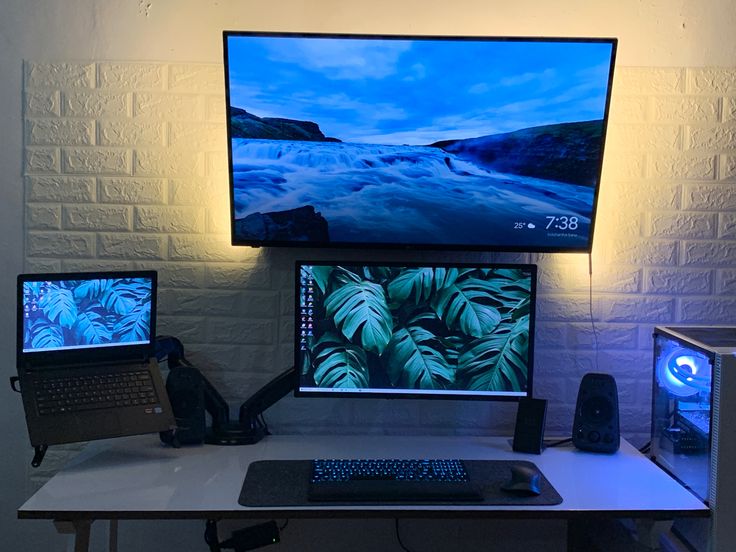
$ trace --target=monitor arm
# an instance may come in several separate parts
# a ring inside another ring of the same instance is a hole
[[[291,367],[274,378],[257,391],[240,406],[239,415],[239,422],[244,427],[252,427],[261,423],[259,419],[262,413],[290,392],[294,390],[295,368]]]
[[[259,441],[269,433],[262,417],[263,412],[294,389],[295,369],[292,367],[277,376],[258,390],[240,406],[238,423],[230,423],[227,404],[212,385],[206,382],[205,387],[205,407],[212,417],[213,422],[211,430],[205,439],[207,443],[223,445],[236,445],[253,444]]]
[[[212,419],[212,425],[205,438],[205,442],[212,444],[231,445],[254,444],[269,433],[262,417],[263,412],[294,389],[295,368],[291,367],[274,378],[257,391],[240,406],[238,422],[231,422],[227,402],[207,378],[198,370],[204,389],[205,409]],[[168,359],[170,367],[174,369],[180,364],[196,369],[184,356],[184,348],[180,340],[172,336],[160,336],[157,340],[156,355],[159,360]]]

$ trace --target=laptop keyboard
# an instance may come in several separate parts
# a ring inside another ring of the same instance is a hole
[[[117,407],[148,405],[158,403],[157,397],[150,374],[147,370],[134,370],[136,371],[101,374],[71,376],[67,375],[39,378],[34,381],[35,392],[39,415],[45,415]]]

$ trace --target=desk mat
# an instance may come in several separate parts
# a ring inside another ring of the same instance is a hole
[[[332,506],[371,505],[365,502],[309,502],[308,497],[308,488],[311,471],[311,460],[267,460],[250,463],[246,474],[238,501],[241,506],[258,507]],[[560,504],[563,499],[542,473],[541,480],[541,494],[534,496],[521,496],[504,491],[500,487],[510,479],[510,467],[515,464],[526,464],[539,470],[534,463],[526,461],[488,460],[464,460],[470,479],[479,485],[483,494],[483,501],[462,502],[469,505],[546,506]],[[391,504],[430,504],[425,502],[392,501]],[[453,502],[443,502],[437,501],[436,504],[453,504]]]

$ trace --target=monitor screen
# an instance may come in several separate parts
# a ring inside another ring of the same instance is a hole
[[[515,399],[531,396],[536,283],[536,265],[423,263],[335,263],[299,261],[296,267],[295,363],[297,374],[296,395],[399,398]]]
[[[32,356],[45,354],[61,356],[70,352],[95,349],[106,349],[109,355],[116,355],[122,349],[150,348],[155,338],[155,299],[156,273],[149,271],[105,273],[27,274],[18,276],[19,353]]]
[[[352,247],[586,252],[591,250],[617,40],[611,39],[424,37],[251,33],[225,31],[224,38],[232,244],[259,246]]]

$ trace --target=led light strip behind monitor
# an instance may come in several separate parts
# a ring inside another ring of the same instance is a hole
[[[424,263],[420,265],[405,263],[314,262],[299,261],[296,267],[295,365],[297,369],[296,395],[301,396],[335,396],[396,398],[497,399],[514,400],[531,395],[536,284],[536,265]]]
[[[224,46],[232,241],[234,245],[589,252],[591,248],[603,157],[617,40],[597,38],[444,37],[246,33],[225,31]]]

